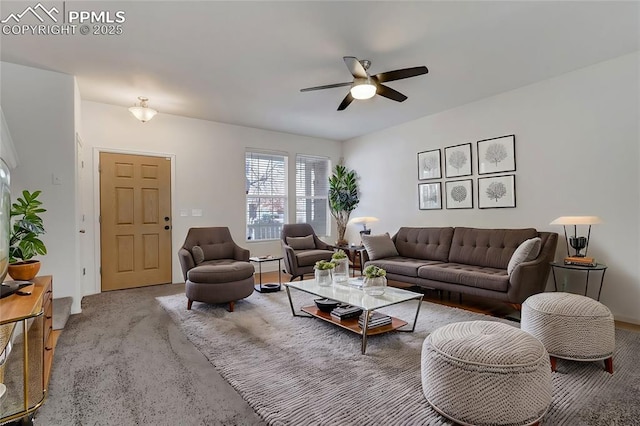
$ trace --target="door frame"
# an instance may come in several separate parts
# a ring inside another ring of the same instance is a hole
[[[95,237],[94,244],[94,266],[94,294],[102,293],[101,282],[101,275],[100,271],[101,265],[101,225],[99,220],[100,212],[100,174],[99,170],[100,156],[101,152],[111,153],[169,158],[171,163],[170,167],[171,171],[171,182],[170,186],[171,190],[171,200],[172,234],[171,243],[172,275],[171,280],[173,283],[173,273],[175,268],[173,266],[173,255],[175,234],[173,231],[176,216],[175,201],[175,168],[176,154],[144,151],[130,150],[114,148],[93,147],[93,189],[94,195],[93,199],[94,209],[94,233]]]

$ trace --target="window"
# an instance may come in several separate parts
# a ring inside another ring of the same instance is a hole
[[[296,223],[310,223],[317,235],[326,236],[330,233],[328,202],[328,181],[331,168],[329,158],[316,157],[305,155],[296,155]]]
[[[247,240],[266,240],[279,239],[283,223],[285,223],[287,207],[287,157],[279,154],[274,154],[254,152],[246,152],[245,159],[247,204],[246,208]]]

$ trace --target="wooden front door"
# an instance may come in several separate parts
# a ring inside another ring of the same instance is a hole
[[[170,158],[101,152],[100,157],[100,215],[101,237],[101,289],[105,291],[168,283],[172,281],[171,260],[171,163]]]

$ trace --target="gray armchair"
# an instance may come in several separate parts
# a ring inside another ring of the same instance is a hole
[[[330,260],[333,253],[333,246],[325,243],[318,238],[310,224],[303,223],[301,224],[285,224],[282,229],[281,238],[285,268],[285,272],[291,275],[291,281],[298,277],[302,280],[304,274],[309,274],[314,272],[314,266],[316,261],[323,260]]]
[[[190,228],[186,238],[178,253],[185,281],[185,292],[188,300],[187,309],[191,309],[193,301],[208,303],[229,303],[229,311],[233,312],[235,301],[250,296],[254,289],[254,267],[249,262],[249,250],[243,249],[234,242],[227,227]]]

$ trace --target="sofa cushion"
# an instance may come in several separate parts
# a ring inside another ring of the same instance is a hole
[[[391,257],[372,261],[368,261],[365,265],[374,265],[383,269],[388,273],[393,274],[401,275],[409,277],[417,277],[419,268],[426,265],[438,263],[442,263],[437,261],[428,261],[421,259],[416,259],[401,257]]]
[[[540,251],[541,247],[541,238],[537,237],[523,241],[514,252],[509,262],[507,268],[507,272],[509,276],[513,271],[520,263],[530,261],[536,259]]]
[[[201,247],[196,245],[191,249],[192,256],[196,265],[200,264],[201,263],[205,260],[204,255],[204,253]]]
[[[326,250],[318,250],[314,249],[312,250],[308,250],[294,251],[295,256],[297,260],[298,266],[313,266],[317,261],[321,260],[325,260],[330,261],[334,251]]]
[[[362,234],[362,242],[365,247],[370,260],[376,260],[389,257],[398,256],[399,254],[395,246],[388,233],[378,235],[370,235]]]
[[[286,237],[286,241],[289,246],[295,250],[302,250],[315,249],[316,247],[313,235],[309,235],[302,237]]]
[[[537,232],[534,228],[518,229],[485,229],[456,227],[454,233],[451,248],[449,255],[449,262],[470,265],[500,269],[504,269],[505,275],[508,263],[517,247],[524,241],[537,236]]]
[[[423,228],[401,227],[394,237],[394,242],[400,256],[418,259],[434,260],[444,262],[448,261],[454,229],[450,227],[438,228]]]
[[[506,292],[509,284],[509,277],[505,269],[482,267],[456,263],[441,263],[420,267],[418,270],[418,277],[431,280],[463,285],[496,291]]]
[[[231,241],[227,242],[215,243],[216,244],[199,245],[202,249],[204,256],[204,261],[223,259],[234,259],[234,250],[235,244]]]
[[[220,260],[214,260],[206,261],[188,271],[187,277],[189,281],[196,283],[225,283],[247,279],[252,276],[255,270],[252,264],[248,262],[237,261],[230,259],[222,259]]]

